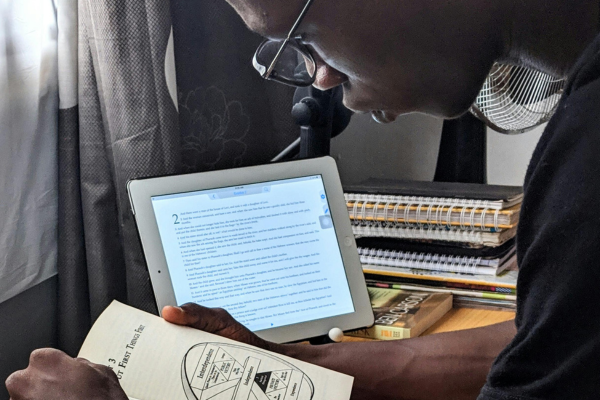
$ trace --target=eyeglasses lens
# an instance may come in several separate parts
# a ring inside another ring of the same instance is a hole
[[[293,43],[288,43],[278,60],[271,75],[272,79],[282,78],[286,80],[300,84],[312,84],[315,67],[310,57],[306,55]],[[264,44],[256,56],[256,61],[267,69],[281,48],[282,42],[270,41]]]

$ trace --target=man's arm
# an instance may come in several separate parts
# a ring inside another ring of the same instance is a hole
[[[407,340],[372,342],[355,342],[316,346],[297,344],[280,345],[264,341],[238,323],[224,310],[210,309],[189,303],[181,308],[167,307],[163,310],[163,316],[169,322],[192,327],[223,336],[347,374],[355,377],[352,400],[373,399],[423,400],[446,399],[475,399],[483,386],[493,361],[503,348],[507,346],[516,333],[514,322],[510,321],[482,328],[439,334]]]
[[[493,361],[514,336],[516,332],[513,321],[487,327],[434,335],[408,340],[333,344],[324,346],[282,345],[273,345],[273,351],[341,372],[355,377],[353,399],[472,399],[476,398],[484,384]]]
[[[475,399],[483,385],[492,362],[500,351],[509,343],[516,332],[512,321],[487,327],[398,341],[350,343],[316,346],[297,344],[280,345],[264,341],[236,321],[225,310],[204,308],[195,304],[189,304],[182,307],[166,307],[163,311],[164,318],[170,322],[191,327],[219,335],[347,374],[355,378],[352,398],[356,400],[365,399],[431,400],[440,399]],[[56,350],[46,349],[32,353],[29,367],[12,375],[7,381],[7,387],[12,399],[45,400],[127,400],[114,372],[104,366],[94,364],[82,359],[73,359]]]

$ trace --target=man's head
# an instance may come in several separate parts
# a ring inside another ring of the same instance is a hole
[[[564,73],[587,42],[593,37],[597,24],[598,2],[582,0],[501,0],[493,1],[467,0],[334,0],[315,0],[298,31],[318,61],[315,86],[324,89],[343,84],[345,105],[356,111],[383,113],[383,119],[392,120],[396,115],[417,111],[444,117],[454,117],[466,111],[475,99],[494,61],[505,59],[532,64],[558,74]],[[228,0],[252,30],[270,38],[284,38],[305,4],[305,0]],[[582,19],[581,29],[574,33],[564,33],[549,44],[545,37],[553,37],[557,25],[553,19],[570,21]]]

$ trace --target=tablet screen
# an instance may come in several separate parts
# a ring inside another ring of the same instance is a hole
[[[177,303],[195,302],[204,306],[225,308],[234,317],[252,331],[256,331],[352,313],[355,311],[331,215],[322,176],[317,175],[299,178],[152,197],[152,203]]]

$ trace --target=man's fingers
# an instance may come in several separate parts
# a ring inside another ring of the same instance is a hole
[[[59,365],[71,358],[59,350],[46,348],[35,350],[31,353],[29,360],[29,365],[26,369],[15,372],[7,378],[5,385],[12,400],[17,400],[29,398],[28,394],[35,386],[35,379],[32,379],[33,374],[46,373],[43,371],[50,371],[59,367]]]
[[[54,366],[65,360],[71,358],[61,351],[55,349],[47,348],[43,349],[38,349],[33,351],[30,356],[29,363],[30,367],[35,367],[39,366],[44,367],[49,367]]]
[[[162,317],[167,321],[174,324],[181,325],[187,325],[186,323],[185,312],[179,307],[169,306],[165,306],[162,310]]]
[[[235,323],[232,317],[225,310],[202,307],[194,303],[189,303],[179,307],[174,307],[168,306],[164,308],[162,314],[164,319],[172,323],[191,327],[211,333],[218,333],[225,328]]]
[[[234,319],[226,310],[217,308],[207,308],[194,303],[189,303],[179,307],[165,307],[162,311],[163,318],[167,321],[175,324],[187,326],[210,333],[225,337],[265,349],[269,349],[269,343],[261,339]]]
[[[18,400],[23,399],[21,395],[27,381],[27,375],[24,369],[13,373],[9,376],[5,382],[5,385],[10,396],[11,400]]]

